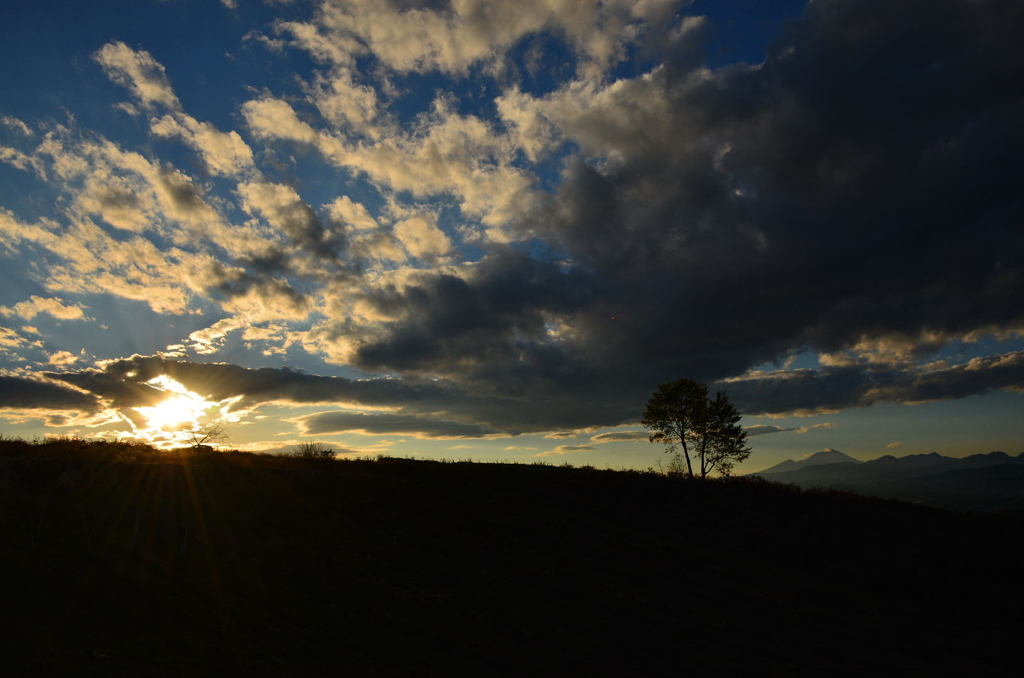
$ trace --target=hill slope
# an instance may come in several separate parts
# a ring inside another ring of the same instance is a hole
[[[240,454],[194,457],[61,447],[0,445],[0,558],[9,587],[5,597],[7,675],[468,675],[477,676],[652,675],[931,675],[936,671],[1018,676],[1022,661],[1011,640],[1022,610],[1021,582],[1012,552],[1022,528],[1020,517],[951,514],[898,503],[792,490],[758,481],[701,482],[643,474],[550,467],[398,461],[310,463]]]

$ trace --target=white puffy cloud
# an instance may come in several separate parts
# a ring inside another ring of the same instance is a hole
[[[395,234],[411,255],[419,258],[442,256],[448,254],[452,248],[451,242],[445,234],[436,224],[436,218],[428,214],[422,214],[401,221],[394,226]]]
[[[323,118],[336,128],[347,132],[378,137],[382,132],[375,123],[380,113],[380,104],[376,90],[372,87],[354,82],[351,71],[347,69],[339,69],[328,75],[319,75],[314,86],[311,87],[310,96]]]
[[[595,448],[589,445],[581,444],[579,445],[559,445],[552,449],[533,455],[535,457],[540,457],[559,456],[581,452],[591,451]]]
[[[0,118],[0,124],[14,130],[20,134],[27,137],[33,136],[33,133],[31,129],[25,122],[14,116],[6,115],[2,115]]]
[[[344,224],[350,229],[358,231],[374,230],[378,228],[378,223],[363,204],[352,200],[347,196],[341,196],[326,206],[329,213],[332,218]]]
[[[417,197],[429,197],[448,194],[456,197],[463,212],[491,227],[499,227],[522,212],[522,206],[533,201],[533,174],[514,165],[514,148],[481,118],[452,111],[442,98],[435,101],[432,111],[411,131],[389,128],[378,139],[364,142],[349,142],[327,131],[318,131],[299,119],[289,103],[274,99],[261,99],[244,103],[243,111],[250,129],[259,137],[312,144],[333,164],[363,173],[382,186],[393,191],[407,191]]]
[[[22,221],[8,211],[0,209],[0,244],[12,251],[22,251],[27,244],[41,249],[47,261],[46,274],[37,281],[50,292],[79,293],[104,293],[145,302],[157,313],[185,314],[193,294],[209,287],[210,254],[194,249],[206,239],[217,239],[216,248],[238,248],[244,253],[259,245],[261,237],[242,228],[232,228],[223,223],[218,213],[202,199],[188,177],[176,171],[158,166],[136,153],[127,153],[105,140],[82,142],[49,134],[37,156],[50,159],[54,176],[64,182],[58,187],[70,198],[59,219],[39,219],[33,222]],[[92,219],[96,214],[115,227],[130,233],[115,237]],[[178,245],[159,241],[162,235]]]
[[[674,127],[678,122],[671,109],[673,102],[665,96],[665,72],[658,68],[637,78],[618,80],[609,84],[583,79],[572,80],[555,91],[542,97],[534,97],[512,88],[496,99],[499,115],[513,130],[512,138],[515,144],[531,157],[538,157],[565,140],[575,141],[587,156],[615,161],[622,157],[644,151],[658,152],[665,141],[685,131]],[[690,77],[694,84],[699,84],[706,74],[698,70]]]
[[[228,312],[244,318],[247,323],[256,323],[280,320],[301,321],[306,319],[310,310],[308,300],[301,296],[283,280],[276,278],[268,278],[254,283],[240,293],[232,296],[221,303],[222,308]]]
[[[24,153],[17,149],[5,146],[0,146],[0,162],[6,163],[23,171],[32,171],[37,175],[45,178],[45,170],[41,161],[37,158]]]
[[[404,8],[395,3],[376,0],[349,0],[345,2],[329,0],[321,4],[319,14],[313,22],[282,22],[278,28],[292,37],[294,43],[324,62],[348,66],[357,55],[369,52],[389,67],[398,71],[441,71],[464,75],[472,64],[496,59],[524,36],[544,30],[552,30],[563,36],[583,61],[585,68],[602,71],[623,57],[626,46],[640,39],[647,26],[657,27],[664,23],[681,3],[676,0],[455,0],[446,9]]]
[[[354,235],[350,240],[349,248],[353,255],[363,259],[396,262],[404,262],[407,258],[403,246],[393,234],[381,231],[381,232],[362,233]]]
[[[236,131],[222,132],[209,123],[201,122],[186,114],[166,115],[151,122],[151,128],[155,135],[166,137],[179,137],[200,154],[208,168],[215,174],[226,176],[238,174],[253,168],[253,152]]]
[[[180,108],[180,103],[171,86],[163,66],[153,58],[149,52],[142,50],[134,50],[122,42],[113,42],[105,45],[93,55],[95,59],[113,81],[130,88],[133,93],[140,102],[149,107],[159,104],[174,109]]]
[[[211,354],[219,350],[228,334],[245,326],[245,322],[240,318],[233,316],[219,320],[208,327],[189,333],[189,347],[196,352],[202,354]]]
[[[298,205],[305,205],[296,191],[288,185],[265,182],[239,183],[238,190],[243,202],[243,206],[247,211],[260,213],[273,225],[284,228],[284,223],[293,217],[292,213]]]
[[[638,430],[619,430],[615,431],[610,431],[593,435],[590,439],[592,443],[598,444],[619,442],[642,441],[648,441],[649,435],[648,431]]]
[[[240,173],[253,168],[253,153],[236,131],[222,132],[209,122],[202,122],[185,113],[167,78],[165,68],[146,51],[132,49],[122,42],[105,44],[94,56],[114,82],[126,86],[145,107],[152,108],[158,103],[172,112],[151,120],[151,132],[162,137],[178,137],[198,152],[212,173],[227,176]],[[117,106],[132,115],[138,111],[125,101]]]
[[[48,364],[56,366],[66,366],[74,364],[78,361],[79,357],[74,354],[67,351],[58,351],[48,356]]]
[[[204,195],[204,188],[180,170],[152,160],[139,153],[126,151],[107,140],[64,145],[59,153],[63,156],[76,156],[83,161],[80,165],[83,184],[80,190],[70,183],[63,188],[76,194],[76,204],[84,214],[98,214],[114,226],[139,232],[151,230],[170,237],[177,245],[193,245],[198,241],[205,241],[236,256],[249,256],[264,251],[273,244],[273,235],[245,225],[230,225]]]
[[[27,343],[27,340],[14,330],[0,326],[0,350],[20,347]]]
[[[7,316],[15,315],[30,320],[41,314],[46,314],[58,319],[75,320],[84,318],[84,313],[82,307],[75,304],[64,304],[59,298],[46,298],[33,295],[28,300],[20,302],[11,307],[0,306],[0,314]]]
[[[308,124],[300,120],[291,105],[281,99],[263,98],[246,102],[242,107],[242,113],[249,127],[256,136],[265,139],[282,139],[314,144],[318,138],[317,132]]]
[[[842,352],[823,352],[819,354],[819,363],[825,366],[836,367],[860,364],[891,365],[911,365],[921,357],[932,353],[948,343],[959,338],[951,334],[930,329],[924,329],[914,334],[904,333],[864,334],[855,339],[851,339],[851,344]]]

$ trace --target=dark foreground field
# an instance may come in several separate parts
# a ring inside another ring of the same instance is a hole
[[[547,467],[391,460],[321,462],[238,454],[200,456],[157,454],[142,448],[59,443],[42,446],[0,442],[0,515],[4,627],[0,675],[236,675],[441,676],[620,675],[1021,675],[1021,562],[1011,557],[1024,523],[1019,515],[956,515],[894,502],[799,492],[759,482],[697,482],[646,474]]]

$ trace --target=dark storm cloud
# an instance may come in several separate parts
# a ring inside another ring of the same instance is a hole
[[[805,18],[773,50],[762,68],[728,68],[707,79],[666,75],[646,93],[668,105],[675,115],[666,121],[636,119],[630,128],[606,133],[604,143],[624,158],[602,174],[583,162],[571,167],[561,200],[570,213],[551,225],[552,234],[582,261],[612,276],[646,327],[626,329],[621,352],[674,364],[681,373],[733,373],[782,348],[806,343],[825,349],[849,345],[862,333],[931,329],[954,332],[1020,321],[1024,310],[1015,300],[1024,291],[1021,180],[1016,154],[1024,145],[1018,119],[1024,104],[1019,86],[1024,69],[1013,25],[1022,27],[1020,6],[1009,3],[917,3],[825,2],[809,5]]]
[[[504,269],[510,255],[501,252],[465,280],[442,275],[379,302],[403,312],[381,338],[362,347],[357,360],[367,368],[440,374],[479,393],[502,389],[536,399],[535,413],[549,420],[548,403],[564,401],[565,426],[632,421],[655,384],[682,376],[708,381],[733,375],[802,347],[829,352],[851,347],[862,337],[929,332],[955,337],[974,330],[1024,325],[1024,175],[1019,164],[1024,148],[1024,49],[1024,6],[1017,2],[818,0],[778,38],[761,66],[736,65],[711,72],[694,71],[691,60],[669,61],[647,78],[617,84],[598,105],[563,123],[563,133],[583,150],[567,165],[555,199],[523,214],[522,224],[572,261],[567,270],[538,257]],[[991,388],[996,372],[952,378],[852,369],[833,369],[744,388],[748,411],[788,411],[864,404],[874,398],[954,397]],[[572,331],[556,343],[544,334],[550,317],[569,322]],[[1024,384],[1018,372],[1000,372],[1003,387]]]
[[[221,400],[240,395],[244,396],[243,406],[275,401],[296,403],[351,402],[372,406],[389,406],[426,400],[445,400],[446,390],[430,384],[411,385],[401,381],[387,378],[360,380],[312,375],[283,368],[268,368],[252,369],[224,363],[206,364],[166,359],[158,356],[134,356],[130,358],[107,362],[101,369],[87,369],[74,372],[50,373],[48,377],[70,383],[103,397],[113,399],[115,406],[131,407],[150,404],[162,398],[164,392],[145,383],[163,374],[178,381],[190,390],[211,400]]]
[[[948,366],[943,365],[907,370],[882,367],[851,366],[769,373],[717,384],[742,411],[749,414],[779,414],[831,410],[889,402],[919,402],[959,398],[1003,388],[1020,390],[1024,384],[1024,351],[977,358],[963,364]]]
[[[15,408],[88,411],[96,409],[98,402],[95,396],[59,385],[38,380],[7,376],[0,376],[0,408]]]
[[[365,432],[371,434],[385,434],[412,435],[431,438],[476,438],[495,432],[479,426],[415,416],[396,414],[363,414],[351,412],[325,412],[301,419],[304,434],[329,434],[349,432]]]
[[[305,419],[309,433],[360,429],[372,432],[417,434],[429,437],[472,437],[498,433],[513,435],[552,430],[560,426],[580,428],[590,425],[614,425],[636,421],[643,399],[629,403],[609,397],[586,408],[546,392],[524,397],[474,394],[451,382],[384,378],[358,380],[313,375],[282,368],[251,369],[229,364],[203,364],[157,357],[137,356],[107,363],[104,368],[46,374],[51,379],[67,382],[111,402],[118,409],[157,404],[167,393],[145,382],[164,374],[211,401],[243,396],[236,408],[275,402],[298,404],[339,403],[354,407],[392,407],[398,411],[383,416],[333,411]],[[854,366],[770,373],[714,384],[747,414],[781,414],[840,409],[883,402],[913,402],[963,397],[1000,388],[1019,388],[1024,382],[1024,351],[975,359],[962,365],[936,366],[910,371],[893,368]],[[46,383],[5,377],[6,405],[13,407],[88,408],[95,403],[95,397]],[[598,434],[591,439],[597,443],[645,439],[644,431],[621,431]],[[774,427],[752,427],[750,435],[791,430]],[[19,402],[50,402],[46,405],[15,404]],[[23,400],[17,400],[18,389],[25,389]]]
[[[583,413],[576,405],[541,394],[531,397],[472,393],[451,382],[405,378],[350,379],[312,375],[283,368],[251,369],[229,364],[206,364],[167,359],[159,356],[135,356],[107,363],[100,369],[93,368],[71,372],[47,373],[48,377],[72,384],[111,401],[113,406],[121,409],[154,404],[166,397],[166,392],[145,383],[164,374],[205,398],[217,401],[241,395],[242,399],[235,407],[247,407],[272,402],[297,404],[338,403],[350,406],[399,408],[398,414],[425,423],[424,433],[436,430],[436,420],[463,427],[461,435],[500,432],[510,434],[551,430],[561,423],[579,428],[596,419],[619,424],[619,408],[600,404]]]
[[[146,380],[124,375],[116,376],[102,370],[88,369],[74,372],[48,373],[43,375],[51,379],[68,383],[109,401],[112,407],[124,408],[156,405],[167,397],[163,390],[145,383]]]
[[[301,200],[296,200],[288,204],[278,206],[273,215],[271,223],[285,232],[303,250],[312,253],[322,260],[335,261],[345,246],[343,234],[336,224],[329,227],[323,222],[308,204]]]
[[[280,248],[271,248],[259,255],[240,259],[239,263],[251,268],[259,275],[270,275],[284,273],[290,271],[288,253]]]
[[[289,261],[282,251],[271,251],[262,256],[243,262],[252,266],[255,273],[234,269],[227,269],[217,263],[210,272],[212,282],[211,291],[230,299],[247,296],[254,296],[267,306],[287,315],[303,315],[307,307],[307,298],[287,280],[274,274],[289,272]]]
[[[888,370],[878,370],[870,371],[860,366],[815,369],[810,369],[773,373],[716,384],[715,390],[723,390],[742,413],[749,414],[783,414],[796,412],[831,411],[868,404],[862,400],[878,381],[888,381],[898,374]]]
[[[789,432],[797,429],[771,425],[756,425],[754,426],[745,427],[744,430],[749,437],[782,432]]]
[[[261,215],[272,228],[286,235],[298,250],[312,255],[324,263],[337,263],[340,255],[346,247],[343,224],[322,220],[318,213],[289,185],[264,182],[242,183],[237,189],[247,212]]]
[[[175,171],[161,170],[158,180],[160,188],[164,190],[169,200],[175,209],[182,213],[190,213],[205,210],[206,206],[198,189],[187,177]]]
[[[995,389],[1024,390],[1024,351],[976,358],[964,364],[926,370],[912,376],[907,384],[898,384],[888,389],[884,385],[879,387],[876,397],[880,399],[895,399],[912,402],[958,398],[983,393]]]
[[[548,317],[565,317],[591,304],[599,283],[573,269],[564,269],[558,262],[538,260],[509,248],[497,250],[478,264],[467,279],[445,274],[426,275],[400,292],[393,289],[377,290],[367,300],[381,312],[401,319],[389,324],[386,337],[362,346],[355,357],[358,365],[370,369],[390,368],[407,372],[449,372],[473,381],[477,387],[488,382],[496,383],[503,393],[523,394],[529,391],[535,378],[549,378],[556,374],[568,381],[577,361],[546,341],[549,330]]]
[[[103,210],[133,210],[140,207],[140,202],[138,196],[134,193],[129,191],[116,188],[107,188],[99,193],[95,198]]]

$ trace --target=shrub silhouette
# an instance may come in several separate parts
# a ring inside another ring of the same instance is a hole
[[[337,454],[337,450],[330,446],[322,443],[311,442],[299,444],[293,454],[296,458],[306,459],[327,461],[335,459]]]

